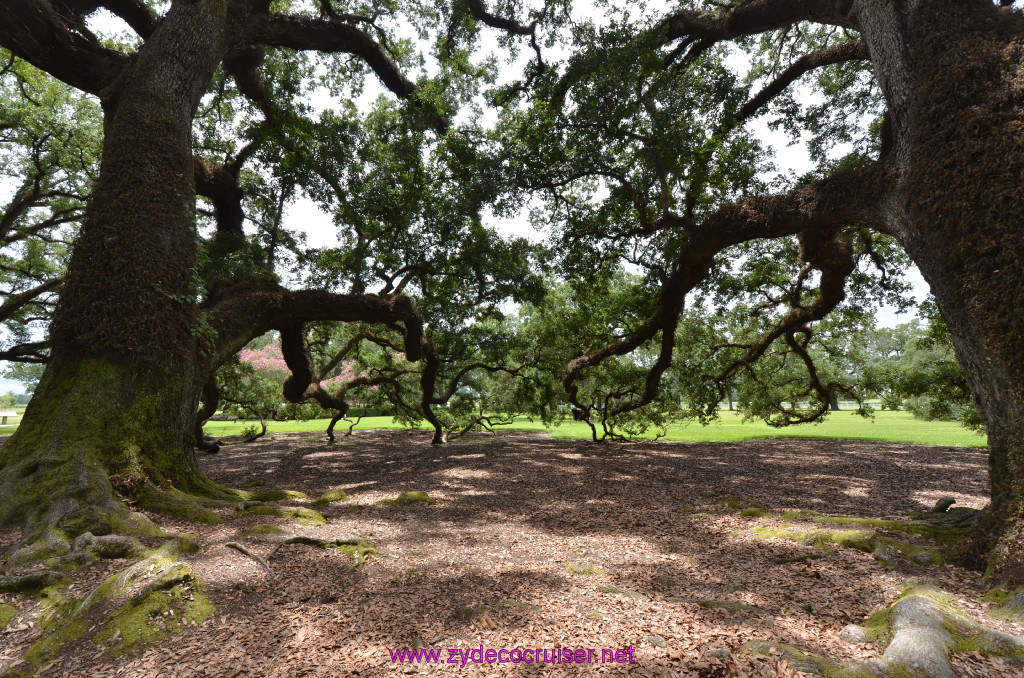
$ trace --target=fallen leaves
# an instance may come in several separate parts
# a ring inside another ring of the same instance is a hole
[[[981,506],[987,487],[983,450],[807,440],[766,440],[732,444],[597,444],[525,434],[466,438],[437,450],[421,432],[362,432],[332,447],[315,436],[286,436],[222,448],[221,454],[202,458],[206,471],[219,483],[235,487],[258,481],[318,498],[330,489],[358,495],[363,510],[351,511],[344,500],[321,506],[327,525],[302,525],[273,516],[224,514],[225,524],[202,526],[159,519],[162,526],[195,534],[205,548],[192,565],[219,609],[214,618],[135,657],[114,658],[91,651],[63,659],[45,675],[262,677],[267,676],[385,676],[403,673],[390,659],[387,648],[512,648],[517,647],[636,648],[637,664],[558,665],[557,675],[794,677],[800,675],[781,657],[744,654],[738,648],[752,638],[787,643],[840,660],[877,656],[875,644],[840,641],[838,631],[892,602],[910,577],[931,576],[979,615],[984,612],[977,574],[947,566],[880,566],[868,554],[848,548],[821,549],[785,539],[758,539],[749,531],[756,526],[778,529],[784,509],[848,515],[885,516],[930,508],[935,494],[956,496],[959,505]],[[232,541],[258,554],[270,553],[286,536],[259,527],[275,526],[311,540],[366,539],[380,552],[355,571],[350,556],[331,550],[292,546],[275,554],[272,579],[257,560],[222,547]],[[1017,676],[1010,665],[976,655],[958,655],[953,664],[962,675]],[[467,664],[458,674],[514,675],[554,671],[539,665]],[[746,517],[719,502],[729,496],[766,507],[769,517]],[[438,503],[381,505],[379,501],[424,491]],[[406,664],[405,672],[450,675],[447,665]],[[280,505],[302,508],[307,501],[288,497]]]

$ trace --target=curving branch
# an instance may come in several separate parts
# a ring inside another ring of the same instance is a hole
[[[627,355],[661,333],[659,357],[648,371],[643,390],[629,400],[605,410],[607,417],[635,410],[651,402],[656,397],[661,377],[671,363],[675,342],[675,332],[685,297],[707,274],[717,254],[727,248],[749,240],[802,234],[804,258],[822,269],[821,305],[794,309],[784,322],[780,334],[830,311],[841,301],[845,279],[853,267],[849,252],[849,242],[837,238],[838,231],[847,225],[878,229],[884,221],[882,206],[887,186],[895,185],[893,174],[898,170],[888,163],[877,162],[867,167],[846,171],[780,195],[754,197],[724,206],[697,226],[682,217],[670,215],[662,219],[661,227],[687,231],[688,238],[662,291],[657,310],[624,338],[575,359],[570,363],[563,384],[576,417],[589,421],[593,405],[579,402],[579,382],[585,371],[614,356]]]
[[[813,335],[811,324],[824,318],[846,298],[845,287],[846,280],[856,267],[852,241],[844,235],[815,232],[800,233],[801,259],[807,263],[794,286],[790,311],[778,321],[774,327],[753,344],[730,346],[746,349],[744,355],[726,366],[719,374],[707,377],[717,383],[720,395],[724,397],[729,382],[740,369],[749,367],[764,355],[777,339],[784,338],[791,352],[797,355],[805,364],[810,379],[808,387],[798,396],[818,395],[820,412],[817,408],[811,412],[798,412],[795,407],[777,408],[782,418],[766,422],[775,427],[818,420],[828,409],[833,395],[837,389],[853,395],[845,386],[836,382],[823,383],[807,347]],[[806,306],[800,304],[800,292],[806,275],[813,268],[821,273],[817,298]],[[798,333],[803,339],[796,339]]]
[[[304,50],[317,50],[323,52],[342,52],[358,56],[375,72],[386,87],[400,97],[409,98],[418,90],[417,86],[408,80],[384,49],[366,33],[346,22],[277,14],[262,13],[253,15],[250,20],[245,43]]]
[[[424,358],[426,362],[421,381],[424,392],[422,403],[425,417],[435,426],[435,441],[443,432],[440,423],[428,408],[434,389],[438,360],[433,344],[424,336],[422,320],[410,298],[400,295],[386,297],[371,294],[347,295],[315,290],[289,290],[276,286],[219,289],[200,309],[216,341],[208,348],[203,371],[210,376],[224,362],[253,339],[272,329],[277,329],[282,335],[282,353],[292,374],[284,385],[284,395],[291,402],[314,400],[324,408],[346,413],[348,408],[342,392],[338,398],[321,388],[319,374],[314,367],[304,329],[306,323],[316,321],[360,322],[386,325],[404,331],[403,351],[409,363]],[[361,384],[349,384],[350,388]]]
[[[33,302],[42,295],[53,290],[61,285],[64,280],[64,276],[58,276],[45,281],[41,284],[18,293],[8,295],[0,306],[0,321],[6,320],[12,317],[15,313]]]
[[[834,45],[803,55],[753,97],[743,104],[737,112],[737,122],[744,122],[753,116],[800,77],[813,70],[827,66],[868,59],[869,55],[867,46],[858,40]]]
[[[421,410],[424,416],[433,427],[435,432],[432,444],[437,445],[445,444],[446,436],[443,426],[431,408],[434,401],[434,392],[440,368],[440,358],[436,348],[429,338],[423,336],[421,343],[421,347],[424,363],[420,381],[421,391]]]
[[[239,174],[242,163],[247,155],[240,154],[235,161],[224,166],[215,165],[204,161],[197,156],[193,156],[193,168],[196,194],[210,199],[214,207],[214,217],[216,221],[218,234],[234,234],[242,238],[245,215],[242,204],[244,195],[239,183]]]
[[[21,344],[17,344],[6,349],[0,350],[0,360],[15,362],[41,364],[48,362],[49,358],[48,352],[49,346],[49,341],[40,341]]]
[[[318,290],[289,290],[276,285],[242,286],[217,290],[210,299],[202,304],[200,310],[217,340],[207,353],[205,369],[208,374],[244,347],[248,342],[270,330],[291,324],[319,321],[360,322],[386,324],[399,323],[405,330],[403,349],[409,362],[420,359],[423,333],[421,317],[410,299],[401,295],[384,297],[372,294],[339,294]]]
[[[134,30],[143,39],[148,38],[158,26],[158,18],[155,12],[142,0],[53,0],[53,4],[62,15],[66,17],[83,18],[99,8],[104,8],[120,18]]]
[[[856,19],[852,12],[854,0],[750,0],[720,11],[682,10],[666,18],[660,27],[666,42],[690,39],[696,44],[708,38],[716,42],[772,31],[805,21],[856,29]]]
[[[220,391],[217,386],[215,378],[211,376],[204,385],[201,393],[203,405],[197,413],[194,425],[193,440],[194,446],[208,453],[216,453],[220,451],[220,444],[216,439],[205,437],[202,426],[216,413],[220,400]]]
[[[128,57],[108,48],[74,30],[50,3],[39,0],[18,0],[18,2],[0,2],[0,44],[19,57],[77,89],[99,96],[102,91],[114,81],[128,62]]]
[[[523,36],[533,36],[538,22],[533,22],[528,25],[521,24],[517,20],[493,14],[488,12],[482,0],[466,0],[467,6],[471,15],[476,19],[482,23],[493,28],[499,29],[511,34]]]

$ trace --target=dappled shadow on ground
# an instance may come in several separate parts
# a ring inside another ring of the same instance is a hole
[[[830,552],[781,539],[759,539],[754,528],[779,526],[778,517],[743,517],[737,507],[760,504],[769,512],[797,509],[856,516],[886,516],[926,510],[941,496],[955,496],[960,505],[982,507],[987,484],[984,450],[881,443],[780,439],[723,444],[609,443],[549,439],[543,435],[473,436],[437,449],[421,431],[360,432],[331,446],[318,435],[295,434],[225,447],[220,454],[200,459],[206,472],[220,484],[301,490],[314,499],[331,488],[345,488],[351,499],[319,508],[330,522],[319,527],[221,509],[226,522],[214,527],[169,523],[199,536],[205,548],[195,564],[219,610],[213,619],[175,640],[147,650],[138,659],[80,658],[60,669],[100,675],[301,676],[394,675],[406,672],[451,673],[448,665],[394,665],[388,648],[446,648],[510,647],[636,648],[636,665],[583,665],[469,664],[458,673],[592,675],[627,668],[631,675],[723,675],[730,661],[742,675],[773,675],[778,660],[738,655],[741,643],[756,638],[786,642],[839,659],[873,656],[878,648],[842,644],[835,632],[890,603],[909,579],[927,575],[968,602],[980,594],[978,575],[948,566],[880,565],[867,554],[843,547]],[[282,536],[252,533],[253,526],[276,526],[293,535],[367,538],[381,553],[357,571],[346,556],[299,545],[284,546],[270,562],[276,576],[222,544],[236,540],[265,556]],[[425,491],[438,503],[403,506],[378,503],[409,491]]]
[[[432,520],[523,519],[545,528],[603,531],[642,528],[647,510],[666,505],[701,505],[711,498],[733,497],[779,510],[797,508],[842,515],[902,514],[928,510],[940,496],[955,496],[959,505],[980,508],[986,503],[987,481],[984,449],[828,440],[766,439],[720,444],[657,443],[603,443],[552,439],[540,434],[476,437],[443,447],[429,446],[429,436],[416,432],[395,431],[360,434],[329,446],[317,436],[284,436],[256,447],[227,447],[222,454],[204,458],[205,469],[220,482],[233,487],[256,478],[276,487],[299,484],[312,494],[330,488],[369,484],[375,493],[394,494],[408,490],[442,491],[450,499],[431,514]],[[638,495],[646,500],[637,506]]]

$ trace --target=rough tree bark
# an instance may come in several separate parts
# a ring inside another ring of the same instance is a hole
[[[951,333],[956,352],[988,433],[992,518],[983,524],[986,538],[979,543],[978,555],[986,555],[998,577],[1024,581],[1024,312],[1024,185],[1024,17],[977,0],[970,2],[919,2],[906,9],[908,20],[891,22],[884,34],[898,34],[906,49],[883,51],[889,43],[881,37],[879,50],[895,64],[904,59],[905,83],[892,78],[890,104],[899,134],[901,175],[894,212],[903,214],[893,230],[928,282]]]

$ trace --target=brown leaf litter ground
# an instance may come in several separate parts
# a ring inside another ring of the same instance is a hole
[[[758,537],[752,529],[781,525],[779,517],[743,517],[738,507],[759,504],[772,513],[799,509],[846,516],[900,516],[929,509],[940,496],[955,496],[959,506],[983,507],[987,486],[985,450],[851,441],[768,439],[719,444],[589,442],[551,439],[541,434],[479,435],[435,449],[423,431],[362,432],[329,445],[320,434],[280,435],[248,444],[235,443],[200,461],[208,474],[223,485],[291,489],[306,492],[311,499],[277,502],[300,507],[336,487],[347,491],[350,500],[319,507],[329,524],[315,527],[268,516],[239,517],[233,509],[220,509],[225,522],[215,526],[181,523],[155,517],[164,528],[194,534],[204,547],[193,563],[218,611],[208,620],[133,657],[114,658],[87,646],[47,667],[40,675],[209,677],[460,675],[800,676],[779,657],[753,657],[738,650],[747,639],[784,642],[838,660],[879,656],[873,643],[852,645],[838,639],[838,630],[892,603],[906,583],[925,576],[946,590],[980,621],[986,608],[979,574],[948,565],[882,565],[865,553],[844,547],[828,552],[788,540]],[[393,663],[388,649],[440,648],[443,662],[450,658],[448,648],[470,649],[537,648],[604,649],[633,648],[635,663],[578,664],[470,663],[465,665]],[[357,570],[348,555],[297,544],[283,546],[270,562],[276,577],[224,543],[236,540],[265,557],[283,534],[252,535],[252,527],[279,526],[285,535],[366,539],[381,552]],[[955,657],[955,669],[963,676],[1017,676],[1006,663],[972,654]],[[16,618],[0,638],[0,659],[14,656],[26,646]],[[125,565],[116,560],[78,576],[80,589]],[[380,504],[412,490],[428,493],[437,503]],[[999,628],[1023,636],[1024,626],[1002,622]],[[7,595],[0,601],[24,605],[25,599]],[[9,544],[17,535],[7,531],[0,540]]]

